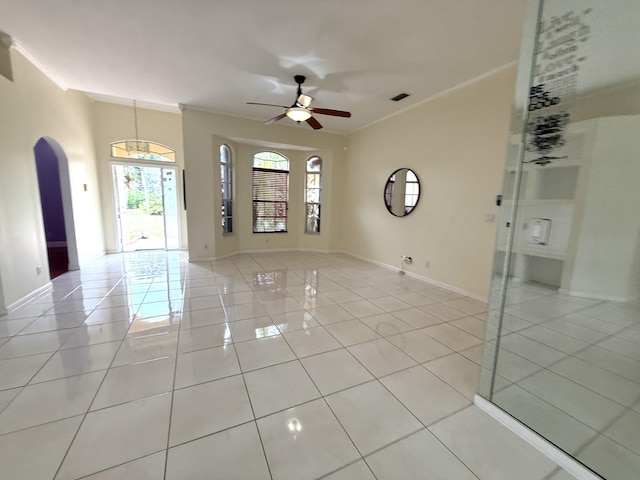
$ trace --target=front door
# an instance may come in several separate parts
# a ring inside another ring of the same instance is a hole
[[[115,203],[120,251],[127,251],[158,249],[179,249],[179,229],[177,183],[176,179],[177,171],[174,167],[167,167],[126,164],[113,165]]]

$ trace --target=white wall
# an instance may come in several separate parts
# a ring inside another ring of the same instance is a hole
[[[46,246],[33,149],[39,138],[46,136],[53,138],[60,144],[68,158],[79,261],[81,266],[104,252],[102,220],[92,132],[91,105],[85,94],[73,91],[62,91],[16,51],[12,49],[11,54],[13,65],[14,83],[0,76],[0,103],[2,110],[0,123],[0,270],[5,301],[9,306],[49,282]],[[40,275],[35,272],[38,265],[44,269]]]
[[[401,254],[411,256],[414,264],[405,266],[406,271],[453,286],[481,297],[488,295],[496,225],[485,221],[486,214],[496,214],[495,197],[500,192],[516,75],[516,67],[509,67],[419,106],[349,135],[345,172],[344,205],[341,244],[342,248],[359,256],[399,267]],[[393,171],[404,166],[415,171],[421,183],[421,197],[415,210],[406,217],[394,217],[386,210],[383,199],[383,190],[388,177]]]
[[[95,102],[93,106],[94,132],[99,175],[106,250],[110,252],[116,251],[116,220],[114,208],[114,188],[111,167],[110,144],[115,141],[130,139],[135,139],[135,130],[134,111],[132,106],[119,105],[101,102]],[[186,248],[187,241],[186,213],[183,207],[182,196],[182,171],[184,164],[181,119],[180,114],[147,109],[138,107],[137,112],[139,138],[168,146],[176,151],[176,161],[175,166],[178,172],[178,183],[181,236],[181,248]]]
[[[619,301],[628,301],[637,297],[640,292],[638,269],[640,262],[640,217],[637,212],[640,201],[640,144],[636,138],[640,128],[640,115],[601,118],[587,122],[595,135],[590,151],[585,152],[584,167],[586,169],[584,191],[578,199],[579,212],[572,242],[572,258],[568,267],[566,288],[571,294]]]
[[[218,114],[185,107],[182,113],[185,157],[189,254],[191,260],[214,258],[242,251],[252,251],[272,249],[307,249],[330,250],[336,248],[342,210],[333,193],[342,175],[345,136],[315,131],[306,126],[266,125],[262,122]],[[251,170],[253,153],[264,150],[276,151],[288,157],[291,161],[288,233],[270,234],[252,234],[251,187]],[[320,235],[304,235],[303,189],[305,161],[310,155],[320,155],[324,162],[324,197],[322,209],[322,227]],[[219,147],[221,143],[226,143],[232,148],[234,155],[235,214],[233,235],[223,236],[220,227],[220,188]]]

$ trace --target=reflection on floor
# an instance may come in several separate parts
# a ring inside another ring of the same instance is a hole
[[[242,255],[214,262],[188,263],[179,252],[141,252],[103,257],[90,268],[64,274],[53,281],[53,289],[0,319],[0,462],[5,478],[26,479],[125,478],[146,479],[222,478],[439,479],[568,479],[567,473],[471,404],[478,382],[486,305],[344,255],[302,253]]]
[[[501,339],[494,402],[502,408],[606,478],[640,479],[640,302],[619,303],[567,296],[539,285],[516,284],[508,289],[506,300],[503,335]]]
[[[141,236],[132,240],[127,244],[124,245],[124,251],[129,252],[133,251],[165,249],[165,241],[164,237],[150,237],[145,235],[141,235]]]
[[[68,253],[67,247],[47,247],[48,255],[48,259],[50,274],[50,278],[53,279],[59,276],[68,271],[68,266],[69,262]]]

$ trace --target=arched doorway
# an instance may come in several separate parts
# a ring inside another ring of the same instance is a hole
[[[71,196],[68,162],[66,155],[58,142],[49,137],[41,137],[34,147],[34,152],[43,217],[43,221],[49,262],[50,278],[54,278],[69,270],[75,270],[79,269]]]

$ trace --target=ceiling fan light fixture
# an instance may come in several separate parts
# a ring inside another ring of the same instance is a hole
[[[291,119],[297,122],[305,121],[311,117],[311,113],[308,109],[301,107],[291,107],[286,110],[286,115]]]
[[[286,117],[287,117],[298,123],[305,121],[309,126],[315,130],[322,129],[322,125],[315,117],[316,114],[347,118],[351,117],[351,113],[346,111],[323,108],[309,107],[314,98],[302,93],[301,85],[305,81],[305,77],[301,75],[297,75],[293,78],[298,85],[296,99],[293,104],[289,107],[282,105],[252,102],[246,102],[249,104],[283,108],[284,112],[266,121],[265,124],[270,125]]]

